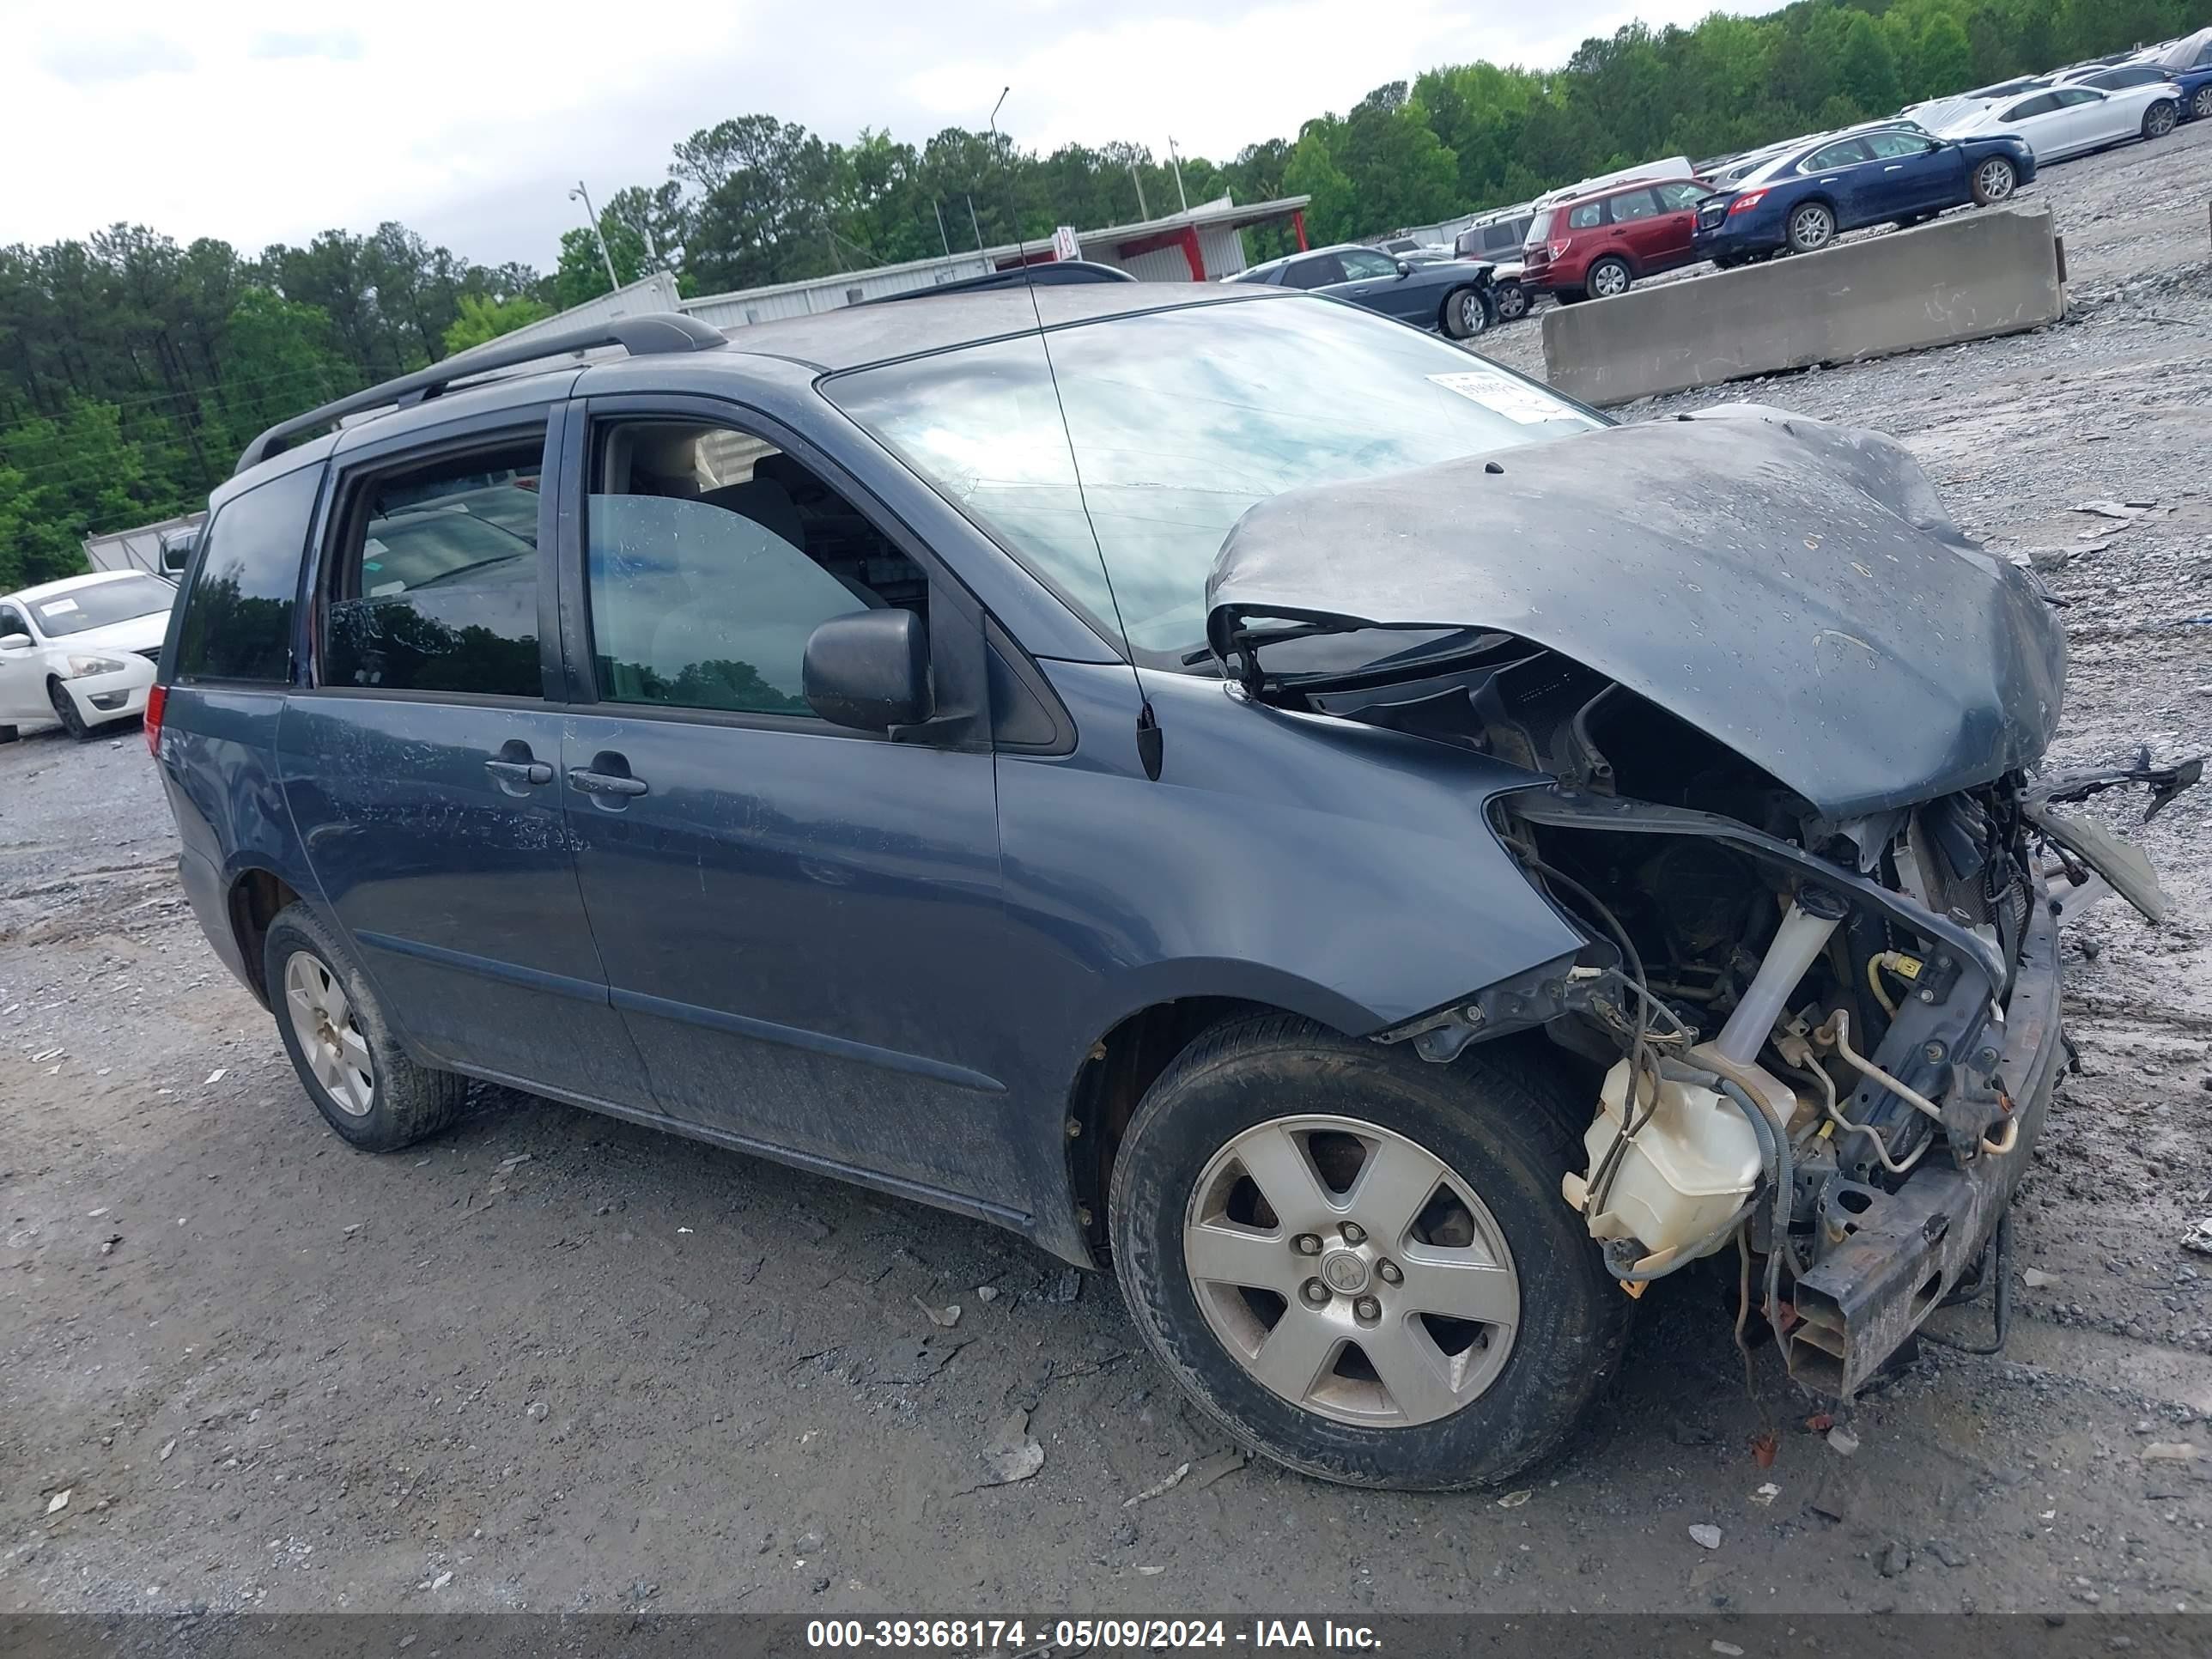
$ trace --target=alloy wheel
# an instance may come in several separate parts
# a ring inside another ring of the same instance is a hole
[[[1792,217],[1790,223],[1792,246],[1801,251],[1814,251],[1825,246],[1833,237],[1834,220],[1825,207],[1814,204],[1800,208]]]
[[[1527,292],[1516,285],[1499,289],[1498,301],[1499,316],[1503,319],[1515,319],[1525,314],[1528,307]]]
[[[2191,105],[2192,113],[2196,118],[2212,119],[2212,82],[2199,88],[2193,96]]]
[[[2165,136],[2172,131],[2177,121],[2177,112],[2170,102],[2161,101],[2152,106],[2145,118],[2145,130],[2148,135],[2154,137]]]
[[[300,951],[288,959],[283,975],[285,1003],[293,1031],[311,1072],[340,1109],[353,1116],[366,1116],[375,1104],[373,1059],[345,993],[326,965],[309,951]]]
[[[1455,300],[1459,332],[1462,338],[1473,337],[1481,332],[1486,325],[1486,314],[1479,294],[1470,289],[1462,293]]]
[[[1347,1425],[1403,1427],[1444,1419],[1483,1395],[1504,1370],[1521,1316],[1520,1280],[1501,1227],[1469,1185],[1434,1154],[1396,1132],[1352,1117],[1280,1117],[1242,1131],[1213,1155],[1196,1183],[1182,1229],[1185,1271],[1207,1324],[1236,1362],[1271,1393],[1302,1408]]]
[[[1991,203],[2002,199],[2011,194],[2014,182],[2014,169],[2001,159],[1993,158],[1984,161],[1978,171],[1977,180],[1982,198]]]
[[[1616,264],[1608,262],[1599,265],[1590,275],[1589,286],[1591,293],[1599,297],[1613,297],[1626,291],[1629,284],[1626,270]]]

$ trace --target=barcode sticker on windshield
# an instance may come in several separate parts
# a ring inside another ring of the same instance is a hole
[[[41,603],[39,608],[42,613],[51,616],[74,613],[80,609],[75,600],[68,598],[58,598]]]
[[[1559,402],[1536,388],[1486,371],[1437,374],[1426,377],[1433,383],[1520,423],[1539,423],[1559,418],[1570,413]]]

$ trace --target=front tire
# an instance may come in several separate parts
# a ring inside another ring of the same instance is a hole
[[[372,1152],[398,1150],[442,1129],[458,1115],[465,1100],[466,1079],[421,1066],[408,1056],[393,1035],[373,988],[333,929],[302,902],[284,909],[270,925],[264,948],[263,975],[281,1039],[310,1098],[334,1129],[352,1145]]]
[[[1115,1273],[1145,1344],[1200,1407],[1246,1446],[1295,1470],[1349,1485],[1444,1491],[1504,1480],[1556,1450],[1616,1364],[1632,1305],[1611,1281],[1559,1186],[1581,1151],[1574,1127],[1589,1105],[1542,1056],[1477,1050],[1447,1067],[1279,1014],[1219,1026],[1184,1051],[1148,1091],[1119,1152],[1109,1201]]]
[[[1446,297],[1441,311],[1441,321],[1443,331],[1452,339],[1461,340],[1472,338],[1485,331],[1492,319],[1490,302],[1480,289],[1470,287],[1456,289]]]
[[[1832,243],[1836,234],[1836,221],[1832,210],[1820,202],[1808,202],[1792,210],[1789,217],[1787,233],[1789,247],[1793,253],[1815,252]]]
[[[1498,317],[1502,321],[1515,320],[1527,314],[1530,307],[1528,290],[1516,283],[1497,289],[1495,293]]]
[[[1986,206],[2008,198],[2017,188],[2017,173],[2012,163],[2002,156],[1991,156],[1977,165],[1971,179],[1971,193],[1976,204]]]
[[[2160,100],[2150,106],[2143,117],[2142,133],[2145,140],[2163,137],[2172,131],[2179,120],[2179,108],[2172,100]]]
[[[49,699],[57,720],[69,737],[79,742],[88,741],[94,735],[93,728],[85,721],[74,700],[58,678],[48,681]]]
[[[1626,264],[1619,258],[1607,257],[1598,260],[1589,267],[1586,279],[1587,291],[1592,298],[1610,298],[1626,293],[1632,284],[1633,276]]]
[[[2212,119],[2212,82],[2209,82],[2197,89],[2191,100],[2191,118]]]

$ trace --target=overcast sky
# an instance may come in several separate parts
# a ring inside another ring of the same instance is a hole
[[[673,143],[726,117],[765,111],[840,140],[874,125],[915,144],[949,124],[982,127],[1002,86],[1012,85],[1001,125],[1026,146],[1128,139],[1225,160],[1245,143],[1293,135],[1298,121],[1432,65],[1479,58],[1546,67],[1632,18],[1689,23],[1716,0],[710,0],[707,4],[482,5],[465,0],[392,0],[327,9],[291,0],[0,0],[0,57],[10,71],[0,108],[0,244],[81,235],[115,221],[139,221],[184,240],[214,234],[247,250],[394,218],[474,260],[552,265],[561,231],[582,221],[564,192],[580,177],[599,202],[622,185],[663,180]]]

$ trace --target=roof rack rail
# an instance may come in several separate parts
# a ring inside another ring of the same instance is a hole
[[[496,340],[325,404],[270,428],[246,447],[234,471],[241,474],[269,458],[293,439],[328,426],[349,415],[389,406],[405,406],[440,395],[450,386],[470,377],[541,360],[607,346],[623,346],[633,356],[698,351],[726,347],[726,335],[686,313],[662,312],[623,317],[555,335],[505,343]]]

